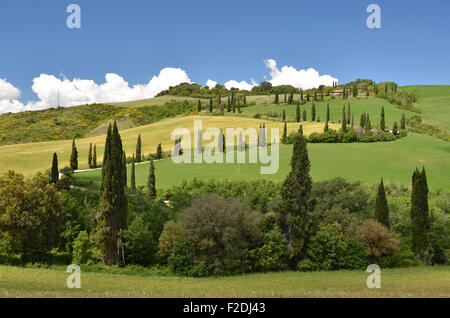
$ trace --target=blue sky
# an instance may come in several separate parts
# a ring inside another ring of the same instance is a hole
[[[43,73],[58,76],[62,73],[68,78],[92,79],[97,83],[104,83],[106,73],[118,74],[131,84],[146,83],[164,67],[175,67],[183,69],[192,81],[204,84],[208,78],[221,83],[231,80],[250,82],[252,78],[259,83],[270,73],[262,61],[271,58],[277,61],[279,67],[286,65],[300,69],[312,67],[322,74],[328,74],[344,82],[360,77],[379,81],[392,80],[402,85],[417,84],[450,84],[450,19],[450,2],[445,0],[415,1],[411,0],[367,1],[348,0],[342,1],[282,1],[247,0],[235,1],[171,0],[159,1],[131,0],[125,1],[83,0],[39,0],[1,0],[0,5],[0,35],[2,46],[0,53],[0,79],[5,79],[21,91],[20,101],[37,100],[36,94],[32,91],[33,79]],[[79,30],[66,28],[66,8],[71,2],[80,5],[82,26]],[[366,8],[371,2],[381,6],[382,29],[368,29]]]

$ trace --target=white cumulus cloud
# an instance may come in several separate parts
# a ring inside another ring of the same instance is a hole
[[[237,82],[239,81],[233,80],[228,80],[224,85],[227,89],[236,88],[243,90],[251,90],[255,85],[253,80],[253,84],[250,84],[245,81]]]
[[[305,89],[317,88],[321,85],[332,86],[333,82],[339,80],[329,75],[320,75],[319,72],[312,68],[298,70],[291,66],[283,66],[280,71],[277,66],[277,62],[273,59],[267,59],[263,61],[270,70],[270,74],[271,78],[269,81],[273,86],[284,85],[291,85],[298,88]]]
[[[105,74],[105,82],[101,84],[97,84],[93,80],[83,79],[76,79],[70,80],[66,78],[60,79],[53,75],[43,74],[33,79],[32,91],[37,95],[39,100],[29,102],[25,105],[16,100],[20,94],[19,90],[5,80],[0,80],[0,113],[9,112],[16,112],[24,110],[38,110],[58,106],[70,106],[82,104],[114,102],[128,101],[132,100],[149,98],[153,97],[160,92],[184,82],[191,82],[185,71],[178,68],[164,68],[146,84],[138,84],[131,86],[121,76],[111,73]]]
[[[213,80],[209,79],[208,79],[205,85],[209,87],[210,88],[214,88],[217,84],[217,82]]]

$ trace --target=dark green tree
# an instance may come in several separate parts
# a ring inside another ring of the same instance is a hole
[[[282,143],[286,143],[287,139],[287,124],[288,123],[284,122],[283,134],[282,135],[281,141]]]
[[[59,179],[59,174],[58,163],[57,154],[55,153],[54,152],[53,157],[51,171],[51,183],[56,183]]]
[[[277,92],[275,95],[275,102],[274,100],[275,104],[277,104],[279,103],[279,97]]]
[[[286,247],[288,255],[288,262],[290,267],[294,268],[304,252],[305,245],[311,233],[311,215],[314,208],[314,204],[311,196],[312,182],[310,175],[310,163],[308,155],[306,140],[301,133],[294,139],[293,152],[291,160],[291,170],[282,185],[281,192],[281,196],[282,200],[277,219],[279,225],[286,238]]]
[[[299,117],[301,117],[300,112],[300,107],[297,103],[296,108],[296,122],[300,122],[301,118]]]
[[[312,103],[311,110],[311,121],[313,121],[314,123],[316,116],[316,112],[315,103]]]
[[[326,122],[330,121],[330,112],[329,103],[327,103],[326,119]]]
[[[95,238],[98,247],[103,256],[104,263],[108,265],[119,264],[120,260],[120,253],[122,240],[121,235],[122,230],[126,228],[127,206],[127,200],[125,192],[126,177],[124,171],[123,151],[121,138],[115,121],[113,127],[109,126],[106,139],[104,157],[102,167],[102,178],[100,190],[99,213],[96,220],[97,224]]]
[[[346,118],[347,120],[347,124],[350,125],[351,123],[351,108],[350,103],[348,103],[347,108],[347,114]]]
[[[343,106],[342,117],[342,129],[341,127],[343,133],[347,132],[347,123],[345,109],[345,105]]]
[[[304,121],[306,121],[307,117],[307,114],[306,109],[305,109],[302,114],[303,120]]]
[[[156,159],[162,159],[163,152],[162,150],[162,146],[160,142],[157,147],[156,155]]]
[[[72,144],[72,150],[70,158],[70,166],[73,170],[77,170],[78,168],[78,153],[75,141],[75,139],[74,137]]]
[[[139,133],[136,146],[136,158],[135,158],[138,163],[142,161],[142,151],[141,136]]]
[[[389,216],[389,210],[385,192],[384,184],[383,183],[383,179],[381,179],[381,181],[378,187],[378,189],[375,204],[375,218],[378,222],[382,224],[388,228],[390,227]]]
[[[231,112],[231,100],[229,95],[227,98],[227,112]]]
[[[93,166],[92,163],[92,143],[90,143],[89,151],[88,156],[88,163],[90,169],[91,167],[91,170]]]
[[[202,105],[200,99],[199,99],[197,104],[198,112],[201,112],[202,110]]]
[[[430,226],[428,200],[428,187],[425,169],[424,166],[421,173],[417,168],[413,174],[412,181],[411,208],[412,235],[411,240],[412,246],[412,250],[417,257],[423,258],[425,253],[429,246],[428,239],[428,233]]]
[[[282,116],[282,120],[285,121],[286,120],[286,116],[285,109],[283,109]]]
[[[154,163],[152,159],[150,165],[148,180],[147,183],[148,196],[149,194],[150,199],[155,199],[156,197],[156,184]]]
[[[402,130],[406,128],[406,124],[405,115],[406,114],[402,113],[401,121],[400,123],[400,127]]]
[[[326,121],[324,129],[324,132],[327,132],[329,129],[328,121]]]
[[[303,136],[303,128],[301,123],[298,130],[298,134],[301,136]]]
[[[394,135],[398,135],[398,126],[397,122],[394,122],[392,130],[392,132]]]
[[[94,144],[93,152],[92,163],[94,169],[97,168],[97,157],[96,144]]]
[[[382,106],[381,112],[380,125],[380,129],[383,131],[385,131],[385,115],[384,106]]]
[[[135,158],[133,153],[132,158],[131,170],[130,183],[130,187],[132,190],[136,190],[135,170]]]

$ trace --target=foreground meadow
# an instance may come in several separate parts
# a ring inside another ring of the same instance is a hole
[[[240,276],[208,278],[148,277],[111,274],[91,273],[81,273],[81,289],[69,289],[66,285],[66,280],[69,274],[63,270],[33,269],[14,267],[0,266],[0,297],[100,297],[179,297],[183,298],[208,297],[341,297],[450,297],[450,266],[385,269],[381,271],[381,289],[368,289],[365,282],[370,274],[363,271],[307,272],[284,272],[246,275]]]

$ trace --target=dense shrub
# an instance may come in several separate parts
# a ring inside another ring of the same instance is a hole
[[[85,232],[87,231],[80,231],[76,239],[74,240],[73,244],[72,263],[80,265],[83,264],[88,264],[90,260],[91,261],[93,253],[92,252],[93,248],[89,235]]]
[[[344,251],[343,251],[341,268],[348,269],[365,269],[368,264],[367,256],[368,256],[367,252],[363,245],[354,238],[348,238],[344,243]]]
[[[124,244],[127,263],[138,265],[147,266],[154,263],[157,249],[157,245],[156,241],[151,233],[148,228],[148,224],[146,224],[141,216],[137,216],[129,226],[124,232],[124,238],[125,242]]]
[[[164,225],[164,229],[159,238],[158,251],[158,255],[157,253],[158,258],[162,263],[166,263],[168,258],[171,254],[175,241],[182,237],[182,229],[181,225],[176,223],[173,221],[169,221]]]
[[[175,274],[181,276],[189,276],[193,267],[194,248],[193,244],[189,241],[182,238],[178,238],[174,243],[171,255],[168,259],[168,265],[171,271]]]

